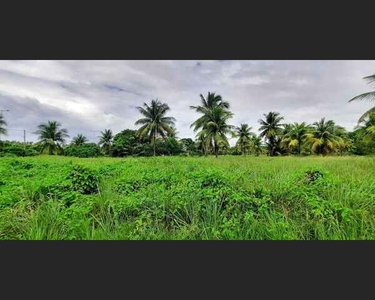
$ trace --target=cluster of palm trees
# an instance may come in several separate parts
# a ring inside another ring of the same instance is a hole
[[[323,118],[318,122],[311,124],[302,123],[282,124],[284,118],[277,112],[271,112],[264,114],[264,118],[260,120],[259,137],[252,130],[247,123],[236,127],[228,123],[233,116],[229,102],[223,100],[221,96],[215,93],[208,92],[206,97],[200,94],[201,104],[189,107],[201,115],[191,126],[196,134],[196,145],[205,155],[213,154],[217,157],[221,149],[229,149],[228,135],[238,138],[236,146],[243,155],[250,153],[258,155],[263,151],[265,146],[270,156],[282,154],[291,154],[314,153],[322,155],[333,153],[341,154],[352,149],[353,143],[349,133],[342,127],[335,124],[334,121]],[[141,139],[147,138],[153,147],[154,157],[156,153],[156,139],[170,137],[176,138],[175,118],[166,115],[170,110],[170,106],[157,100],[152,100],[150,104],[144,103],[142,107],[137,107],[143,117],[134,123],[140,126],[137,131],[137,136]],[[61,127],[61,123],[54,121],[49,121],[38,126],[37,134],[42,145],[41,151],[51,154],[61,151],[64,143],[69,136],[67,130]],[[375,106],[364,113],[359,120],[355,132],[362,135],[366,139],[375,139]],[[101,133],[99,144],[105,153],[109,156],[114,137],[111,130],[107,129]],[[88,141],[84,135],[78,134],[70,144],[74,146],[81,146]],[[349,101],[369,99],[375,99],[375,92],[368,92],[355,97]],[[0,114],[0,135],[6,134],[6,122]],[[375,81],[375,74],[364,78],[371,82]]]
[[[69,138],[68,132],[66,128],[61,128],[61,123],[54,121],[47,121],[47,123],[40,124],[36,132],[39,136],[39,142],[42,146],[41,149],[41,153],[47,153],[51,155],[54,154],[63,152],[63,146],[66,142],[66,138]],[[110,152],[113,139],[113,135],[111,130],[107,129],[101,132],[100,140],[98,144],[100,145],[107,156]],[[71,145],[78,147],[83,145],[89,141],[83,134],[79,134],[72,139]]]
[[[332,120],[323,119],[310,125],[305,123],[282,124],[283,117],[277,112],[270,112],[264,115],[264,119],[260,120],[259,136],[252,132],[248,124],[242,124],[238,127],[228,124],[229,119],[233,117],[233,113],[229,111],[230,106],[229,102],[223,100],[221,96],[214,93],[209,92],[206,98],[201,94],[201,105],[189,107],[201,115],[191,126],[196,134],[198,146],[204,154],[212,153],[217,157],[220,149],[229,147],[227,135],[231,133],[233,137],[238,137],[237,146],[242,154],[246,155],[250,150],[258,156],[262,150],[262,139],[265,140],[270,156],[286,153],[295,153],[300,156],[302,151],[324,155],[335,153],[341,154],[353,148],[353,142],[344,128],[338,125]],[[170,110],[168,105],[157,100],[152,100],[151,105],[144,104],[144,108],[138,107],[139,111],[145,117],[134,123],[143,125],[138,131],[140,137],[149,136],[150,141],[154,146],[154,156],[155,154],[155,139],[159,136],[163,138],[172,131],[175,119],[164,115]],[[365,130],[366,138],[372,138],[375,133],[375,128],[372,122],[375,120],[375,106],[362,115],[358,122],[362,123],[369,119],[364,126],[356,128],[356,130]],[[368,92],[355,97],[349,101],[368,99],[375,99],[375,92]],[[375,81],[375,74],[364,78],[370,82]]]

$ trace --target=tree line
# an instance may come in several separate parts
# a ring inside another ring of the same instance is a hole
[[[175,126],[176,118],[167,115],[171,108],[157,99],[137,108],[142,117],[134,123],[140,127],[136,130],[126,129],[115,135],[109,128],[101,132],[99,144],[90,143],[84,135],[79,134],[73,138],[70,144],[66,144],[66,140],[69,136],[67,131],[58,121],[49,121],[38,126],[38,143],[30,143],[20,151],[21,143],[5,141],[0,144],[0,153],[19,155],[34,155],[40,153],[84,157],[93,157],[102,155],[118,157],[127,156],[186,155],[243,155],[255,155],[266,154],[270,156],[285,155],[333,155],[356,154],[363,155],[375,153],[375,107],[365,112],[358,121],[357,125],[352,132],[346,131],[344,127],[338,125],[332,120],[321,119],[313,124],[302,123],[284,123],[284,117],[277,112],[272,111],[264,115],[259,121],[259,134],[256,134],[248,124],[242,124],[235,126],[228,123],[234,114],[230,110],[230,103],[222,99],[221,95],[214,93],[208,92],[207,96],[200,95],[200,105],[189,107],[201,116],[190,125],[196,135],[195,140],[188,138],[178,138]],[[375,100],[375,92],[367,92],[352,98],[349,102],[366,99]],[[0,114],[0,135],[6,135],[6,122]],[[228,137],[237,138],[236,146],[230,147]],[[375,80],[375,75],[364,77],[371,82]]]

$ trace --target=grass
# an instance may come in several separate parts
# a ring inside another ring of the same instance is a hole
[[[80,159],[76,158],[40,156],[27,158],[0,158],[0,239],[30,239],[34,240],[89,239],[109,240],[126,239],[200,239],[313,240],[375,239],[375,157],[245,157],[239,156],[203,157],[109,158]]]

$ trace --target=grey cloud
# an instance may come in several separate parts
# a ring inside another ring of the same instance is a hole
[[[190,60],[186,61],[41,61],[0,61],[0,109],[10,109],[9,120],[13,127],[34,128],[41,122],[51,119],[58,119],[72,133],[79,129],[84,133],[94,135],[105,128],[110,128],[115,132],[128,128],[135,129],[134,123],[139,116],[136,107],[157,98],[169,104],[173,116],[177,119],[176,126],[180,137],[194,137],[195,133],[188,126],[199,116],[188,107],[200,103],[199,93],[206,95],[208,91],[217,92],[230,102],[234,116],[231,122],[234,126],[246,121],[256,132],[259,126],[258,121],[267,111],[279,111],[285,118],[285,122],[314,122],[323,117],[334,120],[348,129],[352,130],[361,114],[374,104],[368,102],[346,103],[349,99],[358,94],[373,89],[361,78],[374,73],[375,61],[212,61]]]

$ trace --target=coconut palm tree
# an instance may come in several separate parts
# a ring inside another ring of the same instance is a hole
[[[334,121],[330,120],[326,121],[324,117],[318,122],[313,123],[313,130],[311,133],[307,133],[306,136],[307,139],[311,145],[312,151],[323,156],[330,153],[339,148],[342,139],[337,135],[337,129]]]
[[[89,140],[82,134],[78,134],[77,136],[73,138],[72,143],[75,146],[80,146],[86,143]]]
[[[367,92],[359,95],[353,98],[348,101],[349,102],[360,100],[375,100],[375,91],[370,91],[372,92]],[[358,121],[358,123],[360,123],[364,121],[370,114],[375,113],[375,107],[372,107],[362,115]],[[370,83],[375,81],[375,74],[362,78],[366,80]]]
[[[6,130],[5,126],[7,126],[7,124],[2,114],[0,114],[0,135],[5,135],[7,134],[7,130]]]
[[[197,150],[202,152],[206,157],[209,151],[209,150],[213,148],[211,141],[208,141],[207,138],[206,133],[203,131],[201,131],[197,133],[195,143]]]
[[[215,156],[218,157],[218,153],[221,146],[229,147],[229,143],[226,134],[233,133],[234,126],[227,124],[227,122],[233,115],[233,114],[219,106],[216,106],[207,112],[207,122],[203,128],[200,134],[205,137],[205,145],[206,149],[212,145]]]
[[[152,100],[150,105],[144,103],[143,107],[136,107],[144,117],[135,122],[135,125],[143,125],[137,130],[137,135],[141,138],[148,136],[151,144],[153,145],[154,155],[156,157],[156,152],[155,141],[158,136],[165,138],[167,133],[172,134],[173,130],[172,127],[175,121],[175,118],[165,116],[170,109],[166,103],[161,103],[158,99]]]
[[[251,148],[255,155],[258,156],[262,153],[262,141],[260,137],[254,135],[254,136],[251,137]]]
[[[65,139],[69,137],[67,129],[60,129],[61,125],[58,121],[47,121],[47,123],[40,124],[37,131],[35,133],[39,135],[39,142],[42,144],[41,151],[42,154],[47,148],[49,155],[51,155],[58,151],[62,151],[62,146],[65,142]]]
[[[103,147],[105,154],[108,155],[110,154],[111,147],[113,140],[114,137],[112,131],[109,129],[105,129],[105,130],[100,132],[101,134],[99,142],[99,145]]]
[[[261,130],[260,137],[261,137],[266,139],[268,147],[269,147],[270,156],[274,156],[276,153],[278,149],[280,142],[280,136],[282,132],[282,128],[280,123],[284,118],[280,116],[281,115],[277,112],[269,112],[268,114],[264,114],[265,120],[260,119],[259,122],[261,125],[259,129],[260,132]]]
[[[177,136],[178,132],[175,126],[173,125],[169,127],[171,127],[171,132],[167,132],[166,135],[169,138],[179,139],[178,138]]]
[[[195,132],[199,130],[199,129],[203,129],[205,125],[209,121],[207,117],[209,112],[214,108],[218,106],[219,107],[221,107],[224,111],[228,111],[229,107],[230,107],[229,102],[223,100],[221,96],[217,94],[209,92],[206,98],[201,94],[200,95],[201,101],[201,105],[199,106],[190,106],[190,108],[203,115],[190,125],[190,127],[194,127]]]
[[[240,126],[235,128],[234,137],[238,137],[237,145],[240,149],[242,154],[245,155],[246,155],[246,150],[249,148],[252,135],[253,136],[255,136],[255,133],[251,132],[252,127],[248,127],[250,126],[247,124],[240,124]]]
[[[306,140],[306,134],[310,132],[311,131],[311,127],[304,122],[301,123],[287,124],[284,127],[286,132],[283,136],[281,143],[282,146],[289,150],[295,149],[297,150],[297,154],[300,155],[301,153],[301,148],[304,143]]]
[[[371,113],[370,115],[361,122],[363,124],[361,125],[356,126],[355,131],[357,133],[361,136],[366,140],[371,140],[375,138],[375,113]]]

